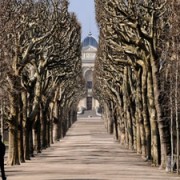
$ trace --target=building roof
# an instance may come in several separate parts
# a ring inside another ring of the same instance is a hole
[[[87,37],[83,40],[82,44],[82,48],[84,48],[88,46],[93,46],[93,47],[97,48],[98,44],[96,39],[93,37],[91,33],[89,33]]]

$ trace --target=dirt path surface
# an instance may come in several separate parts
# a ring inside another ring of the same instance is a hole
[[[180,177],[164,172],[164,170],[160,170],[156,167],[152,167],[148,165],[148,163],[143,161],[135,152],[121,148],[119,144],[113,140],[113,136],[106,133],[103,122],[99,118],[95,118],[91,117],[85,119],[81,118],[72,126],[68,132],[66,137],[59,142],[54,144],[49,148],[36,156],[32,160],[18,166],[11,167],[7,166],[6,167],[7,180],[180,180]]]

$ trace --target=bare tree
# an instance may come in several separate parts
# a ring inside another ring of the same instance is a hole
[[[7,111],[9,127],[9,147],[8,164],[19,164],[34,155],[34,150],[41,153],[41,149],[49,146],[52,139],[53,119],[52,107],[53,102],[60,103],[59,101],[61,94],[58,90],[62,83],[67,83],[74,80],[74,86],[81,82],[76,80],[82,78],[80,58],[81,53],[81,49],[80,35],[81,27],[74,14],[68,13],[68,1],[64,0],[58,1],[28,1],[1,1],[3,7],[1,13],[0,21],[4,28],[1,29],[1,62],[4,63],[4,77],[7,77],[6,86],[8,90],[9,100],[9,110]],[[68,109],[68,112],[74,111],[78,101],[72,101],[73,95],[78,97],[81,91],[76,91],[69,97],[64,99],[65,103],[67,98],[72,102],[66,107],[60,106],[62,112]],[[67,116],[65,123],[69,120]]]
[[[115,126],[120,125],[119,130],[120,134],[124,133],[124,138],[127,145],[134,148],[137,152],[142,154],[142,157],[152,161],[152,163],[156,166],[160,164],[162,168],[166,166],[167,157],[170,153],[170,143],[171,145],[168,117],[169,111],[163,108],[168,106],[167,101],[168,89],[163,89],[168,82],[162,80],[168,72],[164,70],[167,61],[163,56],[165,55],[163,47],[167,45],[167,39],[169,31],[168,27],[170,23],[168,17],[170,11],[170,2],[164,1],[118,1],[114,0],[110,1],[102,1],[96,0],[96,17],[100,31],[100,43],[97,56],[95,68],[95,84],[99,84],[95,87],[94,92],[102,104],[105,103],[104,99],[108,99],[116,104],[112,109],[105,104],[103,105],[107,112],[110,111],[115,112],[114,108],[119,110],[118,111],[120,118]],[[100,88],[98,87],[100,83]]]

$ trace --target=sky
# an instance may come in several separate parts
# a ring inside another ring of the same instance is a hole
[[[81,28],[82,34],[82,40],[91,32],[93,36],[97,39],[98,39],[98,31],[97,24],[95,18],[95,11],[94,0],[69,0],[70,4],[69,5],[69,11],[71,12],[75,12],[80,23],[81,23],[82,29]]]

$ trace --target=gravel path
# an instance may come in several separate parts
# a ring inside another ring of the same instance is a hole
[[[156,167],[151,167],[148,163],[143,161],[136,153],[126,149],[122,148],[118,143],[113,140],[113,136],[106,133],[103,122],[100,118],[95,118],[91,117],[85,119],[81,118],[72,126],[68,132],[66,137],[59,142],[54,144],[49,148],[36,156],[32,160],[18,166],[12,166],[14,167],[7,166],[5,167],[8,180],[179,180],[180,178],[173,174],[167,174],[164,170],[160,170]]]

